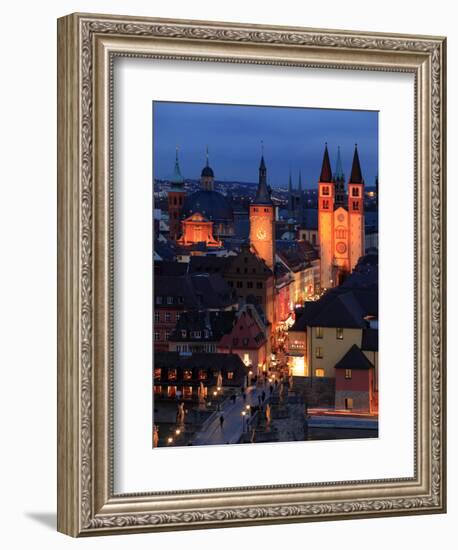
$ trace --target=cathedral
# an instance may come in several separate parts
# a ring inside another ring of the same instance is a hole
[[[364,181],[361,170],[357,146],[355,147],[350,177],[348,183],[348,198],[346,199],[344,179],[339,150],[336,165],[336,170],[333,177],[328,150],[326,143],[323,158],[321,173],[318,184],[318,232],[320,252],[320,272],[321,288],[329,288],[340,285],[345,278],[353,269],[365,250],[364,235]]]

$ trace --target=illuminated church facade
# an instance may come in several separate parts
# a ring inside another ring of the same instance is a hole
[[[221,193],[215,190],[214,179],[214,172],[209,164],[207,148],[206,164],[202,170],[199,190],[188,195],[185,191],[184,180],[181,174],[177,150],[174,172],[170,181],[171,187],[168,194],[169,232],[170,238],[183,246],[187,246],[198,243],[203,243],[209,248],[220,248],[223,244],[223,239],[234,235],[234,214],[230,201]]]
[[[340,285],[351,272],[365,252],[364,233],[365,229],[364,208],[364,181],[361,170],[357,147],[355,146],[351,172],[348,183],[348,192],[346,197],[344,185],[344,178],[339,150],[338,153],[335,174],[332,173],[327,145],[326,143],[323,159],[321,172],[318,184],[318,236],[320,252],[320,274],[321,288],[329,288]]]

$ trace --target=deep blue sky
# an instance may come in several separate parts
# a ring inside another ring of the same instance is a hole
[[[286,185],[290,168],[293,176],[293,184],[297,186],[298,171],[302,171],[303,188],[315,188],[320,172],[324,146],[327,141],[333,170],[338,146],[340,145],[345,177],[348,182],[354,146],[357,142],[363,175],[366,184],[373,185],[378,171],[378,113],[371,111],[242,106],[232,105],[161,102],[153,102],[154,132],[154,176],[161,179],[169,178],[173,171],[175,159],[175,147],[179,147],[180,167],[184,178],[198,178],[205,163],[205,148],[208,143],[210,164],[217,180],[257,181],[262,139],[269,183],[273,186]]]

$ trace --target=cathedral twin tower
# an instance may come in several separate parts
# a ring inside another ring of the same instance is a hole
[[[344,177],[339,148],[337,158],[336,169],[333,175],[326,143],[318,186],[318,239],[320,258],[320,288],[329,288],[339,285],[352,270],[365,251],[364,236],[365,225],[364,218],[364,185],[357,147],[355,147],[350,178],[348,182],[348,198],[346,198]],[[267,184],[265,158],[262,156],[259,171],[259,181],[256,196],[250,207],[250,243],[269,268],[273,269],[275,264],[275,214],[270,189]]]

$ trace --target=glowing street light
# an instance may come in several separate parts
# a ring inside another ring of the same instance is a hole
[[[242,417],[242,432],[246,431],[245,430],[245,420],[246,412],[244,409],[241,413]]]
[[[173,438],[171,437],[170,436],[167,440],[167,441],[170,445],[173,441]]]

